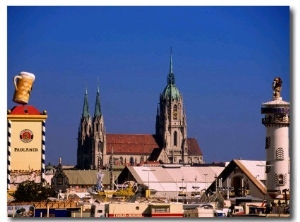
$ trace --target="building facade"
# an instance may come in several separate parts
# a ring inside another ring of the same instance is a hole
[[[94,112],[93,116],[90,115],[87,88],[84,97],[83,110],[78,131],[77,164],[77,169],[97,169],[111,165],[137,165],[149,161],[158,161],[164,163],[178,163],[183,164],[204,163],[203,156],[200,148],[196,139],[187,137],[187,124],[186,117],[182,95],[175,84],[175,76],[173,72],[172,52],[170,53],[170,60],[169,73],[167,77],[167,85],[160,94],[159,99],[159,105],[157,108],[155,134],[107,134],[105,128],[104,117],[101,111],[100,96],[99,85],[97,91]]]

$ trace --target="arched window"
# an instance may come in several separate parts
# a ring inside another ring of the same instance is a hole
[[[100,124],[96,123],[96,132],[100,131],[99,130],[99,125]]]
[[[134,159],[131,155],[130,160],[130,164],[133,165],[134,165]]]
[[[284,175],[283,174],[279,174],[278,177],[278,185],[284,185]]]
[[[174,134],[174,141],[173,142],[174,146],[177,146],[177,131],[175,131]]]

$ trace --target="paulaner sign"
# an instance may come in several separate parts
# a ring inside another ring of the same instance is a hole
[[[17,152],[38,152],[38,148],[14,148],[14,151]]]

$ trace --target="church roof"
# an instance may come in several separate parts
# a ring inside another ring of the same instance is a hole
[[[121,154],[126,155],[126,154],[130,155],[130,154],[134,155],[141,154],[148,154],[148,155],[154,150],[152,149],[159,148],[159,141],[158,143],[159,138],[155,135],[147,134],[108,134],[106,135],[107,143],[107,153],[111,155],[112,149],[114,154]]]
[[[197,156],[202,155],[202,152],[199,146],[196,138],[187,138],[188,151],[188,155],[191,156]]]
[[[154,149],[157,151],[162,147],[160,144],[159,137],[155,135],[149,134],[106,134],[107,144],[107,154],[111,154],[112,150],[114,154],[120,154],[127,155],[125,154],[140,155],[138,154],[150,155]],[[188,156],[198,156],[203,154],[195,138],[187,138],[188,148]]]

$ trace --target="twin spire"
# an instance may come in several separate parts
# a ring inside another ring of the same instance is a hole
[[[94,117],[101,117],[102,113],[101,112],[100,95],[99,84],[99,78],[97,81],[98,84],[97,89],[96,100],[95,104]],[[86,87],[85,95],[84,99],[83,112],[82,117],[86,117],[84,118],[90,117],[89,110],[88,102],[88,98],[87,85]]]
[[[86,88],[84,99],[84,101],[83,110],[82,117],[85,117],[86,118],[90,116],[89,112],[88,99],[87,86]]]
[[[97,81],[97,90],[95,108],[94,113],[94,117],[99,117],[102,115],[101,110],[100,98],[99,83],[99,78]],[[167,79],[167,84],[170,85],[175,85],[175,77],[173,71],[172,52],[172,48],[171,46],[170,53],[170,62],[169,73]],[[87,85],[86,88],[84,100],[83,111],[82,117],[90,117],[89,111],[88,100]]]

